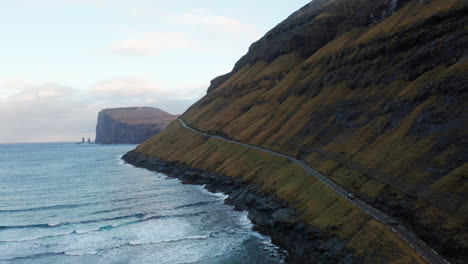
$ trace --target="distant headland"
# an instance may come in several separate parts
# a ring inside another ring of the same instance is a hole
[[[98,119],[96,129],[96,136],[95,143],[102,144],[126,144],[124,143],[137,144],[142,143],[154,135],[157,134],[167,127],[170,123],[178,117],[178,115],[172,115],[160,109],[149,107],[130,107],[126,108],[114,108],[101,110],[98,115]]]

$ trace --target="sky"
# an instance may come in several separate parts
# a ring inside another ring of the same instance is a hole
[[[311,0],[171,0],[2,0],[0,18],[0,143],[35,142],[73,142],[85,137],[94,139],[97,114],[101,109],[114,107],[145,106],[157,107],[173,114],[180,114],[205,94],[211,80],[217,76],[231,71],[236,61],[247,52],[250,45],[296,10]]]

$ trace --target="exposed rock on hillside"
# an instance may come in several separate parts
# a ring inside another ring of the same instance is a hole
[[[466,180],[468,175],[468,122],[466,112],[468,108],[468,0],[315,0],[289,17],[251,46],[248,53],[236,64],[232,72],[213,80],[206,96],[192,106],[182,117],[188,125],[205,132],[220,135],[298,157],[362,199],[399,219],[422,239],[452,262],[461,263],[468,258],[468,184]],[[166,132],[154,137],[136,151],[163,160],[183,162],[193,167],[216,172],[265,186],[263,190],[292,203],[302,214],[307,223],[346,242],[346,246],[369,263],[419,261],[403,241],[396,242],[386,228],[369,220],[308,178],[286,164],[282,167],[277,167],[278,161],[226,144],[200,138],[194,142],[194,134],[173,123]]]
[[[178,117],[156,108],[144,107],[133,107],[131,108],[123,108],[105,109],[99,112],[96,130],[96,143],[105,144],[119,144],[124,143],[139,144],[165,129],[165,127]]]

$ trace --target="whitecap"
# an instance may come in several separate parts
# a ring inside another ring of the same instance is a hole
[[[99,231],[99,228],[94,228],[90,229],[76,230],[73,232],[77,234],[81,234],[97,231]]]
[[[214,193],[212,194],[218,197],[222,198],[222,200],[225,200],[230,196],[223,193],[219,192],[221,193]]]
[[[192,236],[189,236],[181,238],[170,239],[154,241],[131,241],[127,244],[132,245],[145,245],[150,244],[169,243],[182,241],[189,240],[204,240],[209,238],[209,235],[196,235]]]
[[[77,251],[75,252],[71,251],[73,252],[64,252],[65,255],[74,256],[80,256],[91,255],[95,255],[99,252],[95,251],[81,252]]]
[[[0,240],[0,242],[21,242],[38,240],[48,238],[58,237],[63,236],[69,235],[73,233],[73,231],[69,231],[71,232],[67,232],[51,235],[47,235],[39,236],[29,237],[14,239],[10,239]]]

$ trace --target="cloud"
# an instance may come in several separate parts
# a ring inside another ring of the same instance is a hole
[[[25,79],[17,78],[15,79],[10,79],[4,80],[0,82],[0,89],[5,90],[10,89],[8,90],[19,89],[23,89],[27,88],[32,87],[32,84],[28,81]]]
[[[72,88],[58,83],[35,84],[26,80],[21,79],[7,80],[0,83],[0,95],[8,90],[10,94],[0,101],[0,129],[0,142],[52,142],[75,141],[83,137],[94,138],[97,115],[100,110],[106,108],[136,106],[148,106],[157,107],[174,114],[180,114],[203,95],[207,84],[176,87],[162,87],[157,81],[147,77],[120,77],[101,81],[84,90]]]
[[[109,44],[104,50],[120,56],[140,57],[155,56],[165,53],[184,51],[191,51],[200,53],[221,54],[224,52],[223,48],[228,48],[232,42],[226,39],[213,40],[214,38],[209,39],[198,36],[193,36],[187,33],[177,32],[166,32],[160,31],[139,33],[134,30],[126,28],[120,31],[132,32],[130,38]],[[99,52],[93,52],[93,54],[101,53]]]
[[[57,3],[74,4],[80,4],[93,5],[97,5],[99,6],[104,4],[110,2],[109,0],[54,0],[52,1]]]
[[[14,0],[21,3],[30,4],[39,4],[43,5],[48,4],[61,5],[65,4],[82,5],[88,5],[99,7],[103,6],[106,4],[114,2],[115,4],[115,0],[40,0],[42,1],[34,0]]]
[[[143,15],[152,16],[156,16],[165,20],[170,23],[187,27],[192,27],[201,30],[219,30],[219,33],[241,35],[248,36],[253,35],[257,36],[260,32],[255,26],[244,23],[240,20],[233,18],[212,13],[210,10],[201,8],[193,9],[181,12],[177,12],[144,6],[138,6],[130,8],[130,13],[140,16]]]
[[[22,102],[26,101],[45,100],[47,99],[67,96],[74,94],[77,90],[69,87],[58,84],[52,83],[48,83],[50,84],[46,84],[39,86],[29,86],[9,96],[8,99],[12,101]]]
[[[181,33],[165,32],[158,32],[156,33],[146,33],[142,36],[138,38],[133,38],[110,44],[107,49],[114,53],[121,55],[140,56],[148,56],[157,55],[164,52],[181,48],[186,48],[194,45],[196,42],[185,34]]]
[[[1,80],[0,83],[0,102],[20,92],[21,91],[31,88],[33,86],[26,80],[22,79],[18,78],[19,79],[13,79]]]
[[[87,90],[88,96],[93,102],[110,107],[142,106],[146,104],[151,104],[148,106],[153,106],[161,108],[172,113],[181,113],[193,103],[204,95],[207,84],[192,85],[188,85],[172,87],[160,85],[157,81],[149,77],[122,77],[104,80],[99,82],[92,86]]]
[[[90,112],[86,105],[86,100],[80,95],[81,91],[56,83],[34,84],[30,82],[25,82],[27,85],[4,98],[0,104],[0,122],[5,125],[0,126],[0,142],[31,142],[54,141],[69,141],[80,135],[87,135],[91,136],[91,134],[86,132],[86,124],[96,118],[89,116]],[[2,92],[6,89],[4,85],[19,83],[17,82],[7,82],[2,85]]]
[[[0,82],[0,99],[17,102],[39,100],[44,100],[49,98],[67,96],[65,95],[70,95],[76,92],[76,89],[75,89],[55,83],[48,83],[40,85],[34,85],[30,82],[24,79],[11,79]]]
[[[90,97],[98,99],[102,99],[123,104],[132,104],[130,106],[135,106],[135,103],[139,103],[166,104],[166,101],[189,100],[193,102],[203,96],[207,84],[174,87],[163,87],[154,80],[147,77],[126,77],[124,78],[116,78],[102,81],[94,85],[89,89]],[[174,105],[164,110],[171,111],[175,111]],[[181,112],[180,110],[175,112]]]
[[[205,9],[195,9],[193,10],[181,13],[175,13],[166,11],[164,16],[168,17],[174,23],[187,26],[199,28],[204,27],[210,30],[215,30],[217,34],[228,35],[232,37],[240,37],[249,38],[253,36],[257,37],[261,33],[255,26],[244,23],[239,20],[230,17],[212,14],[209,10]]]
[[[128,78],[119,78],[108,80],[102,81],[91,87],[90,92],[98,96],[115,97],[134,97],[147,96],[152,94],[156,94],[165,93],[165,91],[157,84],[153,81],[148,79],[140,78]]]
[[[110,44],[104,49],[118,55],[139,57],[150,56],[156,56],[163,53],[176,52],[180,50],[187,51],[200,52],[219,55],[231,53],[239,47],[246,46],[261,36],[261,32],[254,26],[246,24],[237,19],[225,16],[213,14],[208,9],[194,9],[183,12],[176,12],[145,6],[130,7],[130,13],[140,16],[156,17],[168,26],[173,31],[164,31],[158,30],[142,32],[128,27],[123,27],[115,26],[114,29],[119,33],[124,35],[124,39]]]

